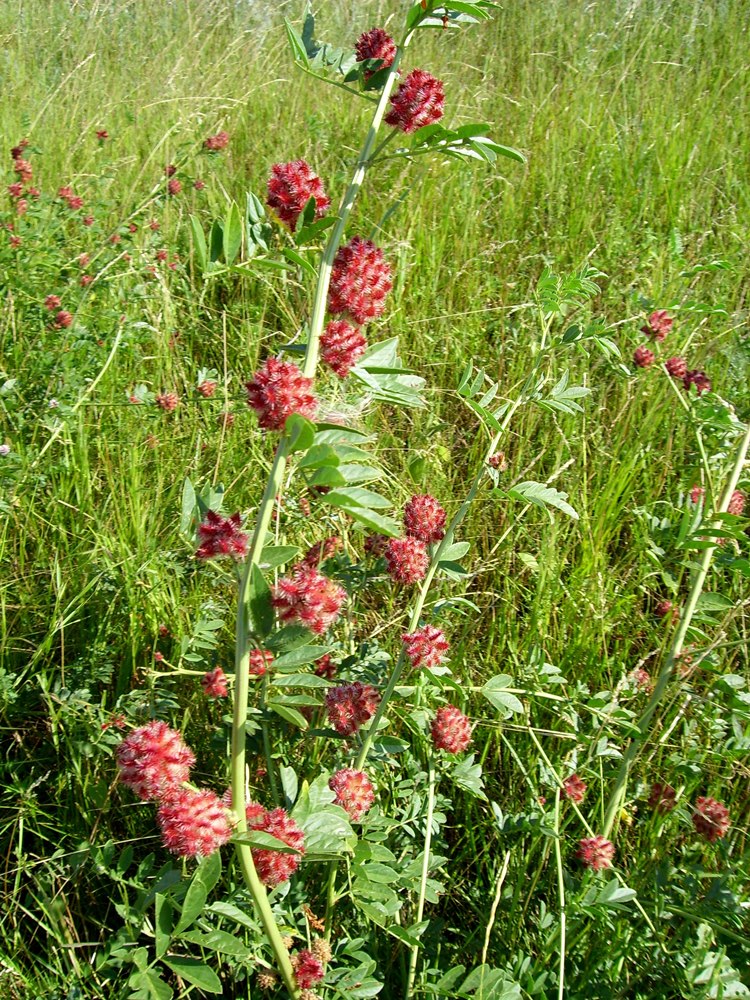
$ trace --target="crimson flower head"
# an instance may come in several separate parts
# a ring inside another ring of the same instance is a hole
[[[667,310],[658,310],[653,312],[648,318],[647,324],[641,328],[641,331],[655,340],[660,342],[664,340],[671,329],[674,321],[668,314]]]
[[[163,843],[171,852],[181,857],[206,857],[214,853],[232,837],[232,830],[229,814],[221,800],[213,791],[205,790],[180,789],[173,792],[163,800],[158,810],[157,818],[162,834]]]
[[[726,806],[711,797],[697,797],[696,806],[692,819],[696,832],[712,843],[725,836],[730,826],[729,812]]]
[[[587,788],[586,783],[575,773],[563,781],[563,793],[567,799],[577,804],[583,802]]]
[[[727,509],[727,513],[738,516],[743,515],[746,500],[745,495],[741,490],[735,490],[732,494]]]
[[[305,949],[292,956],[291,961],[297,986],[304,991],[310,990],[315,985],[323,980],[325,976],[325,970],[322,961],[309,950]]]
[[[73,211],[77,211],[83,207],[83,198],[79,196],[73,195],[67,199],[68,208]],[[86,224],[84,219],[84,224]]]
[[[357,62],[377,59],[381,61],[378,70],[390,67],[394,60],[397,48],[393,39],[384,29],[376,27],[362,34],[355,44],[355,50]],[[365,81],[370,78],[377,70],[371,70],[364,73]]]
[[[341,320],[334,320],[329,322],[320,340],[321,356],[322,361],[341,379],[346,377],[367,348],[367,341],[362,331]]]
[[[44,303],[45,307],[49,310],[56,310],[60,308],[61,302],[60,297],[54,294],[51,294],[45,297]]]
[[[256,803],[250,802],[246,808],[247,829],[267,832],[299,853],[287,853],[271,849],[251,848],[254,865],[260,879],[266,886],[275,887],[288,880],[298,867],[300,855],[304,854],[304,832],[282,807],[268,811]]]
[[[10,157],[14,160],[21,158],[25,149],[29,146],[30,142],[26,137],[20,141],[18,145],[12,148],[10,152]]]
[[[471,744],[471,727],[469,719],[456,707],[452,705],[447,705],[439,708],[431,727],[432,740],[436,749],[443,749],[452,754],[460,753]]]
[[[267,671],[271,666],[274,658],[272,652],[268,650],[254,649],[249,655],[249,674],[253,676],[264,676]]]
[[[342,736],[351,736],[373,717],[380,702],[380,695],[374,687],[360,682],[355,682],[328,689],[325,700],[328,719],[333,728]]]
[[[679,379],[683,379],[687,373],[687,364],[684,358],[677,356],[673,356],[666,360],[665,367],[668,373],[672,378]]]
[[[407,134],[415,132],[419,128],[438,122],[443,116],[445,100],[443,83],[427,72],[416,68],[408,75],[390,100],[392,106],[384,119],[387,124]]]
[[[180,405],[180,399],[177,393],[169,391],[159,392],[155,397],[155,402],[158,407],[168,412],[174,411]]]
[[[205,139],[203,144],[206,149],[210,151],[220,151],[226,148],[230,139],[228,132],[222,130],[218,133],[210,136]]]
[[[633,361],[636,366],[644,368],[651,366],[654,363],[655,357],[654,353],[649,349],[643,345],[639,345],[635,350],[633,356]]]
[[[169,179],[167,186],[167,191],[169,196],[175,196],[180,193],[182,189],[182,185],[180,179],[173,177]]]
[[[698,504],[703,497],[705,493],[704,488],[696,484],[691,489],[689,494],[691,502],[694,504]]]
[[[204,694],[211,699],[224,698],[228,696],[227,680],[225,672],[219,667],[204,674],[201,680],[201,684]]]
[[[295,412],[308,419],[314,419],[318,404],[312,390],[312,380],[303,374],[296,364],[271,357],[267,359],[264,365],[246,385],[249,406],[255,410],[262,428],[268,430],[282,430],[288,418]]]
[[[55,314],[54,323],[55,327],[59,329],[71,327],[73,320],[73,316],[69,311],[61,310]]]
[[[356,236],[339,249],[333,263],[328,299],[328,311],[334,315],[347,313],[359,324],[364,324],[379,317],[385,309],[385,300],[392,287],[391,269],[382,252],[371,240]]]
[[[406,504],[404,510],[404,527],[407,535],[418,539],[427,544],[435,543],[443,539],[445,535],[446,512],[435,498],[430,495],[415,495]]]
[[[387,570],[393,581],[407,585],[424,580],[430,561],[425,543],[415,538],[407,537],[402,539],[394,538],[390,539],[384,552]]]
[[[329,787],[335,794],[335,804],[341,806],[347,813],[353,822],[359,821],[370,808],[374,801],[374,788],[371,781],[364,772],[349,768],[345,768],[336,772],[329,780]]]
[[[198,527],[198,536],[200,544],[196,552],[196,559],[207,559],[225,556],[231,556],[237,559],[243,559],[247,554],[249,542],[249,536],[244,532],[240,530],[241,518],[238,511],[226,518],[212,510],[208,510],[204,520]]]
[[[674,787],[668,784],[657,783],[653,783],[651,787],[648,802],[649,807],[658,813],[664,814],[674,810],[676,803],[676,791]]]
[[[442,663],[449,649],[449,644],[442,630],[432,625],[425,625],[411,634],[401,635],[408,658],[414,668],[432,668]]]
[[[585,867],[597,871],[611,867],[615,851],[614,845],[603,836],[599,835],[592,838],[584,838],[580,840],[576,855]]]
[[[334,557],[343,547],[343,541],[337,536],[332,536],[314,544],[308,551],[303,558],[302,563],[309,568],[317,569],[322,563]]]
[[[704,392],[711,391],[712,387],[711,381],[704,371],[696,369],[687,371],[683,379],[683,384],[686,391],[690,392],[691,386],[695,386],[697,395],[701,395]]]
[[[308,163],[303,158],[295,161],[273,165],[268,184],[267,204],[290,230],[294,231],[299,217],[310,198],[314,198],[316,206],[315,219],[323,218],[330,205],[330,199],[326,196],[321,179],[314,173]]]
[[[138,797],[144,800],[161,798],[168,792],[177,788],[189,778],[190,770],[195,762],[195,755],[183,741],[181,735],[167,726],[163,721],[156,720],[131,732],[117,748],[115,753],[121,781],[132,789]]]
[[[297,622],[319,635],[325,632],[337,619],[347,596],[346,591],[339,585],[313,568],[301,564],[294,569],[293,575],[281,578],[273,591],[273,605],[278,611],[280,620],[285,623]]]
[[[23,184],[29,184],[33,177],[33,170],[32,166],[28,160],[21,158],[17,158],[14,162],[14,170]]]
[[[196,387],[196,391],[205,398],[211,398],[214,394],[217,387],[217,382],[213,380],[207,379],[203,381]]]
[[[316,661],[315,669],[314,671],[316,675],[328,679],[332,679],[336,676],[338,668],[336,664],[332,660],[330,654],[326,653],[320,659]]]
[[[108,131],[104,129],[99,129],[101,130],[96,130],[96,138],[101,142],[108,140],[109,136]]]
[[[23,192],[24,186],[22,182],[18,181],[13,183],[9,185],[7,189],[9,194],[11,198],[21,198]]]

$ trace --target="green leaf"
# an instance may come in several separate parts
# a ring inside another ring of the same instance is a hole
[[[298,462],[298,468],[311,469],[339,465],[341,460],[335,448],[328,444],[314,444]]]
[[[303,782],[297,802],[292,811],[292,817],[305,832],[305,854],[335,854],[350,853],[353,849],[357,839],[351,827],[347,813],[341,808],[333,804],[335,796],[328,786],[328,775],[322,774],[310,784]]]
[[[209,911],[232,921],[257,933],[258,926],[249,915],[243,912],[240,908],[233,904],[222,901],[217,901],[208,906]]]
[[[284,429],[289,438],[289,448],[290,452],[301,451],[307,451],[313,444],[316,429],[314,424],[298,413],[294,413],[287,418]]]
[[[186,941],[199,947],[204,948],[243,959],[249,958],[252,953],[236,936],[225,931],[216,929],[206,933],[195,930],[185,932],[181,937],[181,941]]]
[[[500,674],[489,679],[482,688],[481,692],[488,701],[502,713],[503,718],[508,719],[515,713],[523,713],[524,709],[522,702],[512,693],[507,689],[513,686],[513,678],[508,675]]]
[[[618,878],[616,877],[610,879],[598,894],[595,905],[602,905],[606,907],[614,907],[630,901],[637,897],[636,891],[622,884]]]
[[[203,227],[195,215],[189,215],[194,249],[199,267],[201,271],[205,272],[208,262],[208,250]]]
[[[394,519],[380,514],[368,508],[363,508],[346,497],[342,497],[339,491],[333,491],[321,497],[322,501],[345,510],[353,519],[362,524],[371,531],[383,534],[392,537],[397,537],[401,531],[401,524]]]
[[[518,484],[507,492],[507,496],[529,502],[543,509],[549,506],[555,507],[578,521],[579,516],[572,506],[566,502],[568,495],[542,483],[531,481]],[[493,491],[493,495],[502,495],[502,491]]]
[[[305,257],[298,253],[290,247],[285,247],[282,252],[286,258],[300,268],[310,277],[315,278],[317,274],[316,270],[312,263]]]
[[[198,959],[174,956],[164,960],[164,964],[188,983],[210,993],[219,994],[223,992],[222,984],[215,972]]]
[[[406,26],[408,32],[417,26],[424,15],[425,11],[420,2],[416,2],[410,9],[407,15]]]
[[[305,46],[301,37],[288,19],[284,18],[284,22],[289,43],[292,50],[294,60],[301,62],[306,66],[310,64]]]
[[[309,724],[306,718],[297,710],[287,705],[278,702],[268,701],[268,707],[286,721],[300,729],[305,730],[309,729]]]
[[[197,918],[203,910],[207,901],[208,891],[205,884],[199,879],[196,872],[186,892],[182,905],[180,917],[173,933],[177,934],[189,927]]]
[[[271,591],[261,570],[257,565],[253,565],[251,575],[248,599],[248,607],[253,631],[255,635],[262,638],[269,635],[273,628],[274,616]]]
[[[299,854],[300,852],[288,845],[283,841],[264,831],[256,830],[248,830],[232,838],[233,842],[244,844],[256,849],[279,851],[281,853]]]
[[[210,236],[210,262],[215,263],[221,258],[223,250],[223,224],[219,219],[215,219],[212,225]]]
[[[181,516],[180,529],[182,533],[187,533],[191,528],[197,503],[196,491],[190,479],[186,478],[183,485],[181,508]]]
[[[317,661],[334,647],[314,645],[302,645],[297,647],[293,650],[275,659],[273,665],[273,670],[282,670],[292,668],[296,668]]]
[[[148,969],[142,972],[136,973],[129,978],[128,985],[134,991],[129,996],[129,1000],[171,1000],[174,994],[172,989],[161,977],[155,969]]]
[[[275,677],[271,683],[271,687],[321,689],[327,689],[332,683],[329,679],[312,674],[282,674]]]
[[[264,547],[261,553],[260,562],[261,567],[268,568],[275,568],[286,564],[294,559],[299,553],[299,546],[281,546],[269,545]]]
[[[455,765],[451,772],[451,778],[455,783],[475,797],[486,801],[482,776],[482,767],[480,763],[474,764],[475,755],[471,754]]]
[[[239,209],[236,203],[233,201],[230,206],[224,221],[223,238],[223,249],[224,259],[227,265],[232,265],[239,251],[242,241],[242,221]]]
[[[155,954],[157,959],[162,957],[166,952],[169,946],[173,924],[173,915],[174,911],[172,900],[163,894],[157,893],[155,897],[155,917],[154,924],[155,946]]]
[[[388,509],[392,507],[392,503],[385,498],[374,492],[365,488],[353,486],[349,487],[341,488],[335,491],[336,498],[349,500],[352,506],[358,506],[373,509]]]
[[[202,883],[208,894],[215,887],[221,876],[222,866],[221,855],[218,851],[213,854],[203,859],[195,873],[194,878]]]

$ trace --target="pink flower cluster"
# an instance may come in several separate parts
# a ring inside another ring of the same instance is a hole
[[[404,527],[407,535],[428,544],[436,543],[445,537],[446,512],[432,495],[414,495],[404,507]]]
[[[377,27],[361,34],[355,45],[355,51],[357,62],[362,62],[376,59],[382,61],[378,70],[389,68],[393,63],[397,49],[396,45],[393,39],[384,29]],[[364,72],[364,79],[369,80],[377,70],[369,70]]]
[[[258,804],[250,802],[246,808],[246,814],[248,829],[267,833],[281,841],[298,853],[287,853],[271,849],[251,848],[253,861],[259,877],[266,886],[275,887],[288,880],[299,866],[300,856],[304,854],[304,833],[288,813],[282,807],[268,811]]]
[[[206,672],[201,679],[201,685],[204,693],[207,697],[216,699],[228,697],[227,678],[222,668],[218,667],[213,670]]]
[[[325,969],[321,960],[309,950],[305,949],[292,956],[291,961],[296,982],[302,991],[306,991],[324,979]]]
[[[335,794],[335,804],[340,806],[346,811],[353,822],[359,821],[371,807],[375,798],[373,784],[364,772],[349,768],[345,768],[336,772],[329,780],[329,787]]]
[[[227,132],[222,130],[216,134],[207,137],[204,141],[203,145],[206,150],[214,152],[223,150],[229,145],[230,137]]]
[[[425,625],[418,629],[414,633],[401,635],[406,653],[413,667],[418,668],[434,668],[443,662],[449,650],[449,644],[443,631],[432,625]]]
[[[349,314],[357,324],[362,325],[379,317],[385,309],[385,300],[392,287],[391,270],[381,250],[370,240],[355,235],[346,245],[340,247],[334,259],[328,297],[328,309],[331,314]]]
[[[671,377],[682,381],[684,388],[688,393],[693,385],[698,395],[711,390],[712,386],[710,378],[701,370],[697,369],[689,370],[685,359],[680,356],[672,356],[663,363],[667,372]],[[641,331],[653,340],[656,345],[663,342],[672,329],[674,322],[666,310],[657,310],[651,313]],[[633,356],[633,363],[638,367],[647,368],[653,365],[656,359],[654,351],[644,345],[639,345],[635,350]]]
[[[310,566],[298,565],[294,570],[292,576],[281,578],[273,591],[273,605],[278,611],[280,620],[286,624],[296,622],[308,628],[316,634],[321,635],[336,621],[347,596],[345,589]]]
[[[120,780],[127,785],[143,800],[156,800],[160,802],[157,817],[165,847],[181,857],[208,856],[229,840],[232,833],[229,814],[213,791],[183,788],[196,758],[177,731],[170,729],[164,722],[156,720],[130,733],[115,750]]]
[[[597,835],[591,838],[584,838],[580,840],[576,855],[583,865],[591,870],[598,871],[611,867],[615,852],[614,844],[601,835]]]
[[[586,783],[575,773],[563,781],[563,793],[567,799],[577,804],[583,803],[587,787]]]
[[[256,412],[261,429],[282,431],[287,420],[293,414],[297,413],[308,419],[314,419],[318,404],[312,390],[312,380],[304,376],[297,365],[273,357],[266,360],[265,364],[246,385],[248,404]]]
[[[249,543],[249,536],[244,532],[240,530],[241,518],[238,511],[226,518],[212,510],[208,510],[204,520],[198,527],[198,536],[200,543],[195,555],[199,559],[208,559],[226,556],[231,556],[237,559],[243,559],[247,554]]]
[[[252,676],[264,676],[273,663],[274,657],[270,650],[253,649],[249,656],[249,674]]]
[[[406,585],[414,584],[424,579],[429,567],[430,560],[425,543],[418,539],[410,537],[389,539],[384,552],[387,570],[394,581]]]
[[[364,354],[367,347],[367,341],[362,331],[343,320],[334,320],[329,322],[320,340],[321,360],[341,379],[345,378],[360,358]]]
[[[374,716],[380,702],[380,695],[374,687],[357,681],[329,689],[326,694],[325,701],[328,719],[333,728],[341,735],[350,736],[355,733]]]
[[[313,172],[310,166],[304,159],[273,165],[271,177],[268,182],[267,204],[291,231],[295,229],[298,219],[310,198],[314,198],[316,206],[315,218],[318,219],[324,216],[330,205],[330,200],[325,194],[321,179]]]
[[[409,134],[425,126],[438,122],[444,115],[445,96],[443,83],[427,72],[416,68],[405,79],[396,92],[390,97],[391,108],[384,119],[387,124],[405,133]]]
[[[697,797],[695,805],[695,811],[692,816],[692,820],[695,831],[707,839],[711,844],[724,837],[729,830],[730,822],[729,812],[726,806],[711,797]]]
[[[456,707],[452,705],[447,705],[439,708],[431,727],[431,732],[433,743],[436,749],[442,749],[452,754],[462,752],[471,744],[471,727],[469,719]]]
[[[649,807],[655,811],[662,814],[668,813],[674,809],[676,804],[676,791],[674,787],[668,784],[658,783],[653,783],[651,787],[648,802]]]
[[[332,536],[314,544],[308,551],[303,558],[302,563],[307,567],[316,569],[324,562],[334,557],[343,547],[343,541],[337,536]]]

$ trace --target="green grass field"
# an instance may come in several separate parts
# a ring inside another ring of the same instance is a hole
[[[717,502],[750,411],[749,285],[750,263],[750,6],[742,0],[600,3],[518,1],[498,8],[487,25],[420,33],[406,59],[445,81],[447,127],[487,121],[494,139],[523,151],[527,162],[465,163],[439,156],[385,160],[369,173],[350,229],[376,238],[394,267],[394,290],[370,340],[398,336],[404,362],[427,380],[426,409],[373,405],[348,419],[374,434],[385,474],[379,487],[399,509],[412,492],[433,492],[454,515],[487,449],[488,436],[455,389],[467,362],[483,367],[503,398],[515,399],[537,361],[550,389],[564,375],[590,390],[580,413],[523,405],[509,426],[501,488],[536,480],[566,493],[579,519],[482,490],[461,530],[468,576],[439,583],[439,598],[466,597],[449,612],[453,659],[485,784],[481,795],[445,772],[436,796],[434,886],[428,896],[416,994],[478,998],[697,998],[750,996],[749,877],[750,682],[747,519],[728,522],[687,638],[694,659],[672,677],[633,771],[614,831],[617,877],[638,896],[607,897],[605,876],[582,873],[574,858],[577,839],[600,831],[620,760],[648,696],[627,678],[639,667],[656,677],[675,629],[654,613],[658,600],[685,602],[701,551],[691,486],[706,486],[706,511]],[[312,281],[303,271],[248,268],[207,281],[198,272],[189,215],[208,227],[251,190],[263,201],[271,164],[304,156],[339,201],[367,125],[368,106],[294,68],[282,17],[301,25],[302,4],[185,0],[4,0],[0,5],[0,118],[6,187],[16,180],[7,150],[25,136],[41,198],[19,219],[3,191],[0,212],[0,285],[0,505],[0,846],[0,998],[165,997],[132,979],[160,944],[151,915],[157,877],[168,860],[150,812],[116,783],[114,712],[136,725],[155,715],[188,730],[206,781],[220,793],[225,786],[228,710],[203,698],[196,676],[169,675],[171,668],[232,670],[235,591],[229,569],[197,566],[183,484],[226,490],[226,511],[256,512],[273,454],[245,403],[243,384],[267,355],[298,336],[310,309]],[[417,752],[378,763],[380,786],[400,824],[389,833],[400,910],[385,920],[343,895],[334,918],[334,973],[319,990],[324,997],[375,995],[355,983],[379,981],[384,999],[406,995],[410,946],[391,931],[413,926],[427,793],[425,763]],[[540,355],[539,276],[579,274],[586,264],[599,271],[597,294],[549,319],[554,338],[576,323],[617,346],[619,359],[586,338]],[[676,321],[660,356],[679,354],[710,375],[714,391],[692,401],[664,372],[631,364],[646,316],[665,308]],[[184,940],[177,949],[221,971],[224,997],[255,997],[259,938],[248,917],[220,925],[248,949],[233,954]],[[379,583],[363,598],[343,646],[397,651],[407,602]],[[349,48],[362,31],[406,12],[405,2],[325,3],[314,5],[319,34]],[[325,910],[325,870],[311,862],[302,868],[307,887],[280,898],[277,919],[302,926],[301,905]],[[715,845],[695,838],[690,805],[700,795],[718,798],[730,811],[731,833]],[[305,770],[323,759],[315,739],[284,733],[276,762]],[[497,712],[478,690],[498,673],[510,675],[524,711]],[[213,896],[252,912],[226,848],[223,877]],[[678,791],[678,809],[662,816],[645,804],[653,781],[669,781]],[[305,548],[329,532],[299,516],[293,500],[286,530]],[[576,771],[589,786],[581,813],[560,799],[558,780]],[[174,413],[128,401],[140,392],[180,394]],[[74,316],[71,328],[55,329],[43,300],[53,293]],[[86,201],[76,216],[61,211],[54,194],[67,184]],[[200,143],[222,128],[232,135],[227,152],[209,157]],[[165,975],[175,996],[208,996],[188,978]],[[164,198],[164,166],[176,162],[184,190]],[[408,737],[414,718],[395,712],[389,733]],[[460,964],[466,973],[487,963],[486,978],[440,978]],[[206,377],[219,381],[217,396],[203,400],[194,387]],[[226,916],[214,910],[201,930],[210,931]],[[333,403],[352,402],[331,379]],[[360,937],[374,964],[355,956]],[[746,463],[738,487],[750,490]]]

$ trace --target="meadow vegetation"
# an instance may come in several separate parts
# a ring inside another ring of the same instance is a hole
[[[490,22],[421,32],[404,65],[424,67],[445,83],[447,128],[487,121],[494,139],[522,151],[526,161],[466,162],[441,155],[383,158],[366,177],[349,229],[374,239],[392,265],[394,286],[384,316],[367,332],[371,343],[397,336],[403,365],[426,380],[424,406],[358,405],[330,375],[325,390],[350,427],[370,436],[380,490],[399,512],[413,494],[433,494],[453,518],[485,461],[490,435],[467,389],[480,369],[501,400],[523,399],[500,444],[505,459],[486,475],[456,539],[471,545],[441,578],[429,604],[434,620],[451,631],[450,674],[405,682],[373,759],[380,798],[370,832],[340,869],[335,902],[325,846],[272,901],[282,931],[329,937],[333,955],[321,996],[654,998],[750,996],[749,922],[750,684],[747,520],[738,501],[706,538],[728,481],[748,495],[750,466],[735,461],[750,413],[749,275],[750,271],[750,8],[741,0],[604,3],[520,0],[493,10]],[[169,859],[150,810],[118,783],[114,755],[125,731],[159,717],[189,735],[202,784],[226,788],[231,714],[222,698],[207,699],[200,680],[208,670],[233,671],[236,586],[231,566],[196,561],[196,528],[208,506],[254,520],[274,454],[247,402],[244,384],[281,345],[300,341],[315,284],[307,266],[287,255],[286,268],[257,266],[240,251],[239,266],[205,274],[198,236],[237,205],[276,260],[289,240],[277,220],[253,215],[274,164],[305,157],[338,204],[367,125],[370,106],[294,68],[283,16],[302,29],[300,3],[9,0],[0,5],[3,187],[0,208],[0,713],[3,755],[0,765],[0,998],[262,996],[257,974],[273,964],[229,846],[218,864]],[[342,673],[374,681],[398,655],[412,597],[391,586],[381,563],[362,563],[363,530],[291,489],[274,525],[277,544],[308,548],[332,533],[346,538],[328,571],[357,596],[356,616],[332,645]],[[326,761],[318,716],[315,686],[275,714],[280,740],[267,750],[267,705],[254,701],[248,733],[251,791],[270,800],[268,766],[278,774],[273,799],[296,801]],[[315,4],[318,34],[348,48],[373,25],[397,28],[410,5],[376,0],[347,5]],[[473,721],[471,756],[436,765],[423,746],[435,694],[451,697]],[[659,676],[666,683],[620,801],[613,798],[619,769]],[[23,139],[38,193],[19,214],[11,149]],[[730,828],[708,838],[693,818],[699,796],[727,806]],[[604,832],[616,846],[612,869],[591,872],[579,842]],[[659,363],[676,354],[710,377],[710,391],[688,390]],[[712,559],[685,636],[672,643],[705,552]],[[663,343],[641,332],[658,309],[674,319]],[[658,362],[639,368],[633,351],[647,344]],[[212,153],[204,140],[225,130],[230,142]],[[655,782],[672,787],[675,799],[654,797]]]

